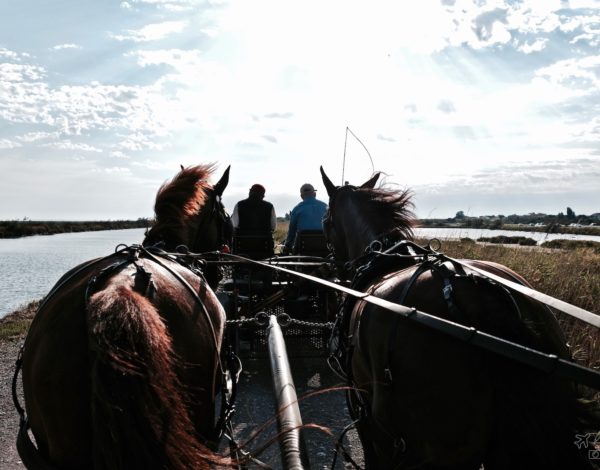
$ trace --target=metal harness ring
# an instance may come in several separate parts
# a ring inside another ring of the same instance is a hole
[[[257,313],[256,314],[254,318],[256,322],[259,326],[267,326],[269,323],[269,316],[265,311],[261,311]]]
[[[371,242],[365,251],[368,253],[379,252],[383,251],[383,244],[381,240],[377,239]]]
[[[283,313],[277,316],[277,320],[280,326],[282,327],[286,327],[290,325],[292,321],[292,319],[289,314],[285,313]]]

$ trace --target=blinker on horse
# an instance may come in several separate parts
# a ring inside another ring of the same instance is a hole
[[[219,360],[225,322],[225,313],[202,273],[165,255],[162,250],[174,250],[183,244],[195,252],[219,249],[232,231],[220,199],[229,179],[229,167],[213,187],[207,182],[213,171],[213,165],[200,165],[183,169],[157,192],[155,207],[155,223],[141,246],[123,249],[110,256],[86,262],[66,273],[43,301],[29,329],[22,355],[23,386],[27,421],[23,421],[17,446],[24,462],[29,468],[92,468],[121,469],[144,468],[208,468],[210,463],[226,463],[209,449],[211,439],[215,438],[215,400],[222,378],[223,368]],[[27,438],[27,424],[35,437],[37,450]]]
[[[594,469],[585,449],[576,446],[577,435],[598,431],[600,424],[598,413],[578,401],[579,391],[572,382],[482,350],[423,326],[373,304],[347,298],[338,320],[340,349],[337,356],[353,390],[349,395],[349,411],[356,420],[368,468],[479,469],[482,464],[485,469]],[[469,269],[473,266],[512,281],[528,285],[521,276],[502,265],[476,260],[462,260],[467,267],[452,262],[442,256],[420,257],[411,243],[413,222],[411,193],[375,188],[378,174],[360,186],[335,186],[321,168],[322,177],[330,199],[324,229],[337,261],[344,263],[353,277],[353,289],[494,335],[524,346],[569,360],[570,355],[565,338],[552,312],[543,305],[516,292],[512,292]]]

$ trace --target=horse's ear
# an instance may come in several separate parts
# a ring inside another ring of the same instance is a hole
[[[222,196],[223,193],[228,184],[229,180],[229,178],[230,166],[228,166],[224,173],[218,182],[214,185],[213,189],[214,189],[216,195],[221,196]]]
[[[373,189],[378,180],[381,173],[379,171],[366,182],[361,185],[360,188],[371,189]]]
[[[322,179],[328,194],[331,198],[335,193],[336,191],[336,187],[331,181],[325,173],[323,168],[324,167],[320,166],[320,170],[322,177]]]
[[[180,165],[181,171],[185,170],[184,169],[184,167],[181,163]]]

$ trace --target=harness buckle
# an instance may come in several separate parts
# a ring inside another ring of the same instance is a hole
[[[391,385],[393,381],[391,370],[391,369],[388,367],[384,369],[384,374],[385,380],[387,385]]]
[[[383,248],[383,244],[380,240],[376,239],[371,242],[365,250],[365,253],[370,254],[368,253],[381,252]]]
[[[445,285],[442,290],[443,292],[444,299],[448,302],[450,300],[451,302],[453,289],[452,286],[446,278],[445,281]]]

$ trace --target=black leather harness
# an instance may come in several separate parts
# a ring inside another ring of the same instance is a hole
[[[461,264],[428,247],[423,247],[408,241],[401,241],[384,250],[387,244],[376,240],[367,247],[363,256],[347,264],[347,267],[357,266],[350,287],[356,291],[372,293],[380,285],[375,281],[388,274],[406,269],[414,269],[409,278],[404,284],[396,303],[403,305],[409,293],[421,276],[428,271],[439,277],[443,284],[442,295],[447,307],[449,320],[459,323],[464,319],[454,299],[453,280],[460,277],[474,277],[472,273],[467,274]],[[366,433],[374,425],[391,439],[393,445],[395,458],[406,452],[406,442],[402,436],[396,436],[390,432],[370,414],[369,409],[355,383],[352,372],[352,358],[356,344],[360,313],[352,322],[352,315],[359,299],[347,295],[340,307],[330,342],[330,351],[329,364],[334,371],[348,383],[347,402],[351,417],[357,423],[364,423],[359,432]],[[386,385],[391,386],[394,379],[391,369],[391,363],[396,347],[396,337],[402,316],[395,315],[387,334],[386,361],[383,372]],[[517,312],[521,316],[517,305],[509,291],[504,289],[511,299]],[[481,276],[477,275],[478,280],[483,279],[488,282],[494,282]],[[374,452],[366,446],[365,453]],[[368,438],[362,442],[371,442]]]
[[[143,247],[139,245],[125,246],[119,245],[113,254],[85,263],[71,273],[61,279],[48,295],[43,300],[38,309],[38,313],[61,288],[77,275],[90,268],[110,258],[117,258],[115,262],[100,270],[90,278],[86,286],[85,295],[86,305],[95,291],[109,278],[129,265],[133,264],[136,269],[135,289],[150,299],[155,295],[155,288],[151,275],[138,261],[142,257],[149,259],[164,268],[180,282],[201,307],[202,312],[209,326],[215,349],[219,349],[215,329],[206,306],[193,287],[176,271],[162,260],[167,259],[178,262],[200,277],[206,282],[197,262],[191,265],[182,262],[186,255],[179,256],[167,253],[156,247]],[[29,432],[30,426],[25,410],[20,403],[18,395],[18,377],[22,366],[23,354],[26,344],[26,340],[18,352],[12,383],[12,395],[14,405],[20,417],[17,439],[17,450],[25,466],[42,470],[57,470],[56,466],[47,461],[32,441]],[[227,357],[228,367],[224,367],[218,350],[216,355],[221,375],[221,400],[220,415],[215,428],[217,433],[209,439],[218,441],[225,432],[235,409],[234,400],[236,395],[237,381],[237,374],[231,372],[236,359],[230,356],[234,353],[230,349]]]

